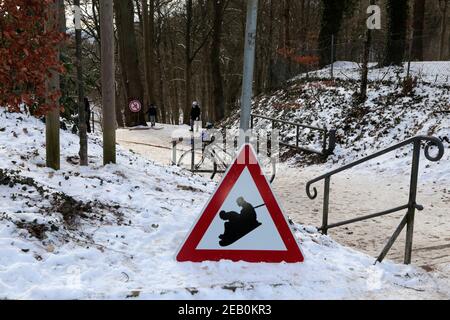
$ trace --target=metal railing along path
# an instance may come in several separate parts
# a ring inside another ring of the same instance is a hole
[[[314,186],[311,192],[312,185],[324,179],[323,211],[322,226],[318,229],[327,235],[328,230],[346,225],[395,213],[400,211],[407,210],[406,214],[401,221],[399,225],[378,257],[376,262],[382,262],[398,237],[406,225],[406,237],[404,263],[409,265],[411,262],[415,214],[416,210],[422,211],[425,208],[416,202],[417,195],[418,177],[419,169],[420,153],[423,141],[427,143],[424,150],[425,157],[430,161],[435,162],[439,161],[444,156],[444,145],[437,137],[417,136],[383,150],[372,155],[359,160],[327,173],[308,182],[306,186],[306,192],[309,198],[313,200],[317,198],[318,193]],[[329,211],[330,189],[331,177],[339,173],[408,145],[413,145],[413,152],[410,181],[409,196],[408,202],[403,205],[377,213],[349,220],[331,224],[328,223],[329,217]],[[434,156],[430,155],[430,147],[434,146],[438,148],[438,153]]]
[[[277,123],[294,127],[296,128],[296,132],[295,145],[291,144],[287,142],[280,141],[280,145],[296,150],[305,152],[310,153],[316,154],[327,157],[332,154],[336,146],[336,130],[329,130],[326,128],[322,128],[309,125],[292,122],[273,118],[255,114],[251,114],[251,128],[254,129],[254,120],[258,118],[270,121],[272,125],[272,129],[275,128]],[[317,131],[321,133],[323,138],[321,142],[322,146],[322,150],[317,150],[301,146],[300,143],[300,138],[301,128],[305,129],[309,129],[313,131]]]

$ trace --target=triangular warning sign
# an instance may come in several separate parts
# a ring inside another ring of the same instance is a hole
[[[303,262],[304,258],[285,217],[274,195],[269,182],[263,174],[254,150],[250,144],[246,144],[242,148],[234,162],[227,172],[186,239],[177,256],[177,262],[194,262],[227,260],[238,261],[275,263],[286,262],[290,263]]]

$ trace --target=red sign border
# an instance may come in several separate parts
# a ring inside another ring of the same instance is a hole
[[[142,104],[139,100],[135,99],[136,100],[131,100],[129,103],[129,110],[134,113],[138,113],[141,112],[142,108]],[[136,103],[135,102],[139,103],[140,107],[139,110],[136,111],[132,110],[131,105],[132,103]]]
[[[276,199],[269,183],[263,173],[255,155],[253,148],[250,144],[246,144],[241,149],[237,158],[226,174],[219,186],[203,211],[177,255],[176,260],[179,262],[195,262],[229,260],[234,261],[242,261],[256,263],[264,262],[269,263],[296,263],[304,261],[304,257],[297,243],[286,219]],[[238,250],[198,250],[196,249],[217,213],[241,174],[247,167],[264,201],[276,227],[288,251]]]

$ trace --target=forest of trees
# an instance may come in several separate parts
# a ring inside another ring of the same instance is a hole
[[[60,116],[73,120],[85,118],[83,100],[85,95],[108,121],[102,121],[105,145],[105,163],[115,162],[115,127],[131,127],[146,124],[146,111],[151,102],[158,106],[160,122],[173,124],[188,123],[192,100],[201,102],[203,122],[219,122],[240,105],[246,20],[246,1],[236,0],[1,0],[0,5],[0,105],[16,112],[26,105],[32,114],[45,117],[46,127],[47,166],[56,169],[60,166],[60,146],[59,142]],[[379,66],[402,65],[404,61],[421,60],[450,60],[450,0],[280,0],[259,0],[254,95],[282,87],[287,80],[299,73],[324,67],[337,60],[357,61],[361,63],[361,85],[355,105],[365,102],[367,94],[368,62],[377,62]],[[367,28],[368,10],[369,5],[378,5],[381,10],[381,28],[373,31]],[[83,121],[78,127],[80,134],[80,164],[87,165],[87,141],[86,126]],[[74,17],[72,10],[77,4],[81,5],[81,25],[75,33],[67,17]],[[144,107],[139,113],[131,112],[128,106],[132,100],[140,100]],[[106,40],[102,43],[102,33]],[[413,79],[405,79],[404,84]]]
[[[158,105],[160,122],[171,123],[187,122],[192,100],[198,100],[203,110],[202,117],[205,122],[218,122],[240,104],[246,10],[246,1],[237,0],[114,0],[116,50],[116,116],[119,127],[145,124],[145,109],[151,102]],[[399,64],[409,58],[413,60],[450,60],[450,0],[274,0],[259,0],[257,47],[254,90],[256,94],[280,87],[288,79],[300,72],[324,66],[334,60],[349,60],[361,62],[366,58],[384,65]],[[100,62],[100,23],[99,10],[100,0],[81,0],[83,35],[82,55],[83,59],[83,79],[86,95],[99,107],[101,99]],[[61,60],[67,72],[61,75],[60,84],[62,97],[60,101],[65,107],[63,115],[76,114],[78,109],[75,58],[75,37],[68,25],[68,40],[61,49]],[[378,4],[382,10],[382,28],[370,33],[370,43],[367,49],[367,7],[371,4]],[[132,113],[128,108],[128,102],[135,99],[142,101],[145,108],[141,113]],[[64,0],[66,15],[70,16],[74,0]],[[1,31],[0,43],[11,34]],[[18,96],[7,100],[3,94],[3,102],[18,101]],[[23,94],[20,98],[27,102],[30,94]],[[0,63],[0,77],[3,70]]]
[[[116,111],[119,126],[142,125],[146,115],[131,113],[126,106],[130,100],[139,99],[146,107],[151,101],[159,107],[161,122],[178,123],[182,114],[186,123],[192,100],[200,101],[203,111],[203,121],[215,122],[221,120],[234,108],[238,106],[241,88],[246,9],[246,1],[234,0],[114,0],[116,25],[117,57],[116,86],[117,90]],[[331,0],[259,0],[257,62],[255,74],[255,94],[281,86],[283,82],[299,72],[329,64],[332,58],[332,42],[334,45],[334,59],[362,61],[366,31],[367,7],[371,4],[370,0],[345,0],[340,2]],[[370,59],[386,65],[398,64],[407,58],[412,38],[412,60],[450,60],[449,0],[383,0],[373,2],[382,8],[382,29],[373,31]],[[87,0],[82,6],[83,10],[85,63],[85,79],[91,99],[99,101],[100,86],[99,81],[99,0]]]

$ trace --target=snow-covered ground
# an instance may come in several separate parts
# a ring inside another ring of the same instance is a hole
[[[360,70],[351,62],[337,62],[336,67],[336,79],[331,80],[327,69],[317,71],[308,75],[302,74],[290,81],[287,88],[256,97],[253,104],[253,113],[284,120],[337,130],[337,146],[333,155],[328,158],[326,163],[319,166],[324,170],[329,170],[369,155],[412,137],[419,135],[431,135],[439,138],[443,143],[446,151],[442,160],[436,163],[422,161],[421,168],[425,179],[436,180],[450,184],[450,114],[438,111],[450,111],[450,84],[446,82],[442,83],[417,82],[410,94],[404,94],[399,79],[403,77],[404,68],[393,68],[371,69],[369,73],[368,100],[362,104],[356,104],[354,97],[359,89]],[[406,174],[410,169],[412,147],[405,147],[364,165],[364,169],[380,167],[387,173],[396,174]],[[450,62],[412,63],[412,70],[421,70],[423,76],[427,76],[426,70],[440,70],[440,78],[450,76]],[[321,150],[323,138],[319,132],[306,129],[300,131],[300,145],[311,148]],[[295,144],[296,127],[292,126],[284,126],[280,128],[282,140]],[[290,162],[302,166],[321,161],[303,154],[291,156]],[[271,121],[255,119],[255,128],[271,130]],[[240,119],[237,111],[223,124],[236,128]],[[385,77],[379,78],[380,73]]]
[[[44,168],[44,124],[37,120],[23,115],[5,113],[0,110],[0,299],[110,299],[114,298],[169,299],[173,298],[192,299],[294,299],[298,298],[321,299],[325,298],[348,299],[433,299],[449,299],[450,285],[435,275],[412,266],[405,266],[387,262],[374,266],[372,257],[338,244],[330,238],[318,234],[314,228],[295,225],[295,235],[306,257],[304,264],[256,264],[223,262],[194,264],[175,262],[174,255],[216,184],[175,168],[158,165],[120,147],[117,165],[102,166],[100,140],[91,136],[89,168],[80,168],[77,164],[77,137],[67,132],[62,132],[62,169],[57,172]]]
[[[172,146],[171,144],[172,136],[190,138],[189,126],[162,125],[158,123],[157,127],[159,130],[150,129],[150,128],[140,130],[120,129],[117,130],[117,140],[120,145],[125,148],[131,149],[137,152],[141,155],[147,158],[157,162],[162,165],[170,165],[172,158]],[[185,138],[185,141],[177,145],[177,153],[179,157],[184,152],[190,150],[190,140]]]
[[[409,176],[403,172],[396,173],[391,170],[386,171],[384,163],[366,168],[357,168],[336,176],[332,180],[332,191],[330,207],[330,223],[350,219],[405,204],[408,198],[408,190]],[[429,271],[435,272],[437,276],[449,281],[448,270],[450,263],[450,240],[449,236],[450,220],[448,216],[450,196],[446,179],[434,179],[446,171],[436,165],[432,168],[423,166],[418,192],[418,202],[425,206],[425,211],[418,213],[416,218],[414,238],[413,264],[420,266]],[[312,202],[307,196],[305,190],[306,182],[324,173],[328,165],[314,165],[304,168],[287,164],[279,164],[273,188],[281,200],[286,213],[297,223],[317,226],[321,225],[322,202],[320,198]],[[340,243],[374,256],[378,255],[397,226],[404,212],[399,213],[341,228],[330,230],[331,237]],[[119,143],[161,164],[170,163],[171,151],[160,146],[170,146],[171,134],[175,131],[180,131],[179,127],[166,125],[164,130],[154,132],[150,131],[137,133],[124,129],[118,131]],[[388,258],[400,263],[403,261],[404,247],[404,232],[389,253]],[[317,184],[318,189],[322,190],[322,184]]]
[[[450,62],[412,63],[413,75],[422,77],[412,96],[403,96],[397,84],[401,70],[392,68],[370,70],[369,101],[364,105],[366,117],[348,114],[352,106],[352,96],[358,87],[353,81],[359,78],[358,64],[348,62],[338,62],[335,66],[338,82],[326,81],[330,71],[322,70],[308,76],[312,79],[303,83],[304,74],[293,80],[289,89],[257,97],[253,112],[293,121],[297,121],[338,128],[339,145],[334,155],[324,163],[314,164],[314,159],[300,155],[291,158],[287,164],[279,165],[274,187],[282,201],[287,214],[296,222],[316,226],[321,224],[321,200],[310,201],[305,194],[305,182],[330,170],[416,135],[435,135],[443,141],[445,148],[444,158],[440,162],[432,163],[421,157],[418,203],[425,205],[425,211],[418,213],[415,226],[413,263],[435,273],[439,277],[449,282],[450,254],[450,219],[448,215],[450,204],[450,116],[434,112],[441,110],[450,110],[450,96],[448,83],[434,80],[445,79],[449,74]],[[408,198],[409,175],[411,160],[411,147],[407,147],[332,178],[331,215],[331,222],[349,219],[405,204]],[[374,256],[378,255],[396,227],[404,213],[400,213],[329,231],[330,235],[339,242]],[[174,126],[166,126],[160,133],[136,134],[123,130],[119,131],[120,143],[151,159],[167,164],[171,156],[169,149],[157,151],[153,144],[169,146],[171,132],[179,128]],[[390,251],[389,258],[399,262],[403,261],[404,247],[404,234]],[[312,147],[319,147],[310,136],[311,132],[305,132],[301,139]],[[237,119],[237,114],[224,124],[236,128]],[[284,129],[283,133],[292,138],[293,130]],[[256,126],[263,129],[268,124],[261,120]],[[434,79],[427,83],[426,77]]]

